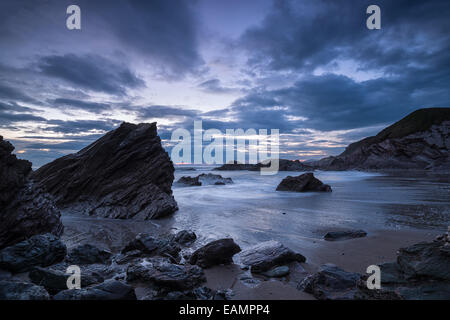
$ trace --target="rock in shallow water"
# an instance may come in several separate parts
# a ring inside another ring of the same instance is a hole
[[[30,283],[11,281],[0,280],[0,300],[49,300],[50,297],[48,293],[42,286],[38,286]]]
[[[54,264],[63,260],[67,250],[65,244],[52,234],[45,234],[43,235],[36,235],[27,240],[18,243],[12,246],[5,248],[0,251],[0,267],[15,273],[28,271],[35,266],[45,267]]]
[[[183,230],[181,231],[180,231],[174,235],[173,240],[178,243],[183,245],[187,245],[190,244],[196,240],[197,238],[196,234],[194,232],[187,230]]]
[[[302,255],[294,252],[279,242],[271,240],[272,241],[266,241],[242,251],[240,255],[241,261],[244,265],[249,266],[252,272],[256,273],[260,273],[268,270],[275,266],[277,266],[296,261],[299,262],[305,262],[306,258]]]
[[[263,273],[262,274],[268,277],[273,277],[277,278],[286,276],[288,275],[290,271],[288,266],[280,266],[269,270]]]
[[[75,211],[80,211],[90,215],[96,215],[104,217],[125,219],[127,218],[146,219],[158,218],[172,213],[178,209],[171,188],[174,177],[174,169],[173,164],[168,155],[162,147],[160,138],[157,134],[156,123],[135,125],[128,123],[123,123],[120,127],[108,133],[101,138],[77,153],[65,156],[41,167],[33,174],[33,178],[43,184],[50,193],[55,196],[58,206],[70,208]]]
[[[347,230],[343,231],[335,231],[329,232],[325,234],[324,239],[328,241],[332,241],[345,240],[355,238],[364,237],[368,234],[363,230]]]
[[[316,191],[321,192],[330,192],[332,191],[330,186],[325,184],[316,178],[314,177],[313,173],[306,173],[296,177],[289,176],[283,179],[277,187],[276,191],[284,191],[303,192],[307,192],[311,191],[316,192]]]
[[[125,254],[131,251],[135,251],[137,250],[149,256],[158,256],[167,257],[174,260],[179,260],[179,253],[181,249],[178,243],[169,237],[165,238],[164,237],[156,238],[147,234],[142,233],[137,235],[135,239],[128,243],[122,251],[122,254]]]
[[[228,264],[232,262],[232,258],[235,254],[240,252],[241,248],[231,239],[218,239],[220,240],[213,241],[195,251],[190,258],[190,264],[196,264],[204,268],[207,268],[216,265],[224,264]]]
[[[65,290],[60,292],[53,297],[54,300],[136,300],[135,292],[133,287],[122,282],[114,280],[108,280],[103,283],[95,286],[83,289],[79,289]]]

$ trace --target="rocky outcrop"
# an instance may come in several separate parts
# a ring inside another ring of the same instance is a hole
[[[193,243],[197,238],[196,234],[192,231],[186,230],[181,230],[173,236],[172,240],[182,245],[188,245]]]
[[[330,241],[335,241],[351,239],[356,238],[364,237],[368,234],[363,230],[345,230],[341,231],[331,231],[326,233],[324,237],[325,240]]]
[[[68,254],[67,261],[73,264],[79,265],[88,264],[101,263],[105,264],[105,263],[109,262],[110,258],[111,258],[111,254],[108,250],[100,249],[92,245],[88,244],[83,244],[71,249]]]
[[[243,251],[240,253],[241,262],[246,266],[250,267],[250,270],[255,273],[259,273],[267,271],[274,267],[283,265],[294,261],[301,262],[305,262],[306,258],[302,255],[294,252],[279,242],[271,240],[271,241],[262,242]]]
[[[66,254],[66,245],[55,236],[51,234],[45,234],[43,235],[37,235],[11,246],[5,248],[0,251],[0,269],[5,269],[15,273],[28,271],[35,266],[47,267],[63,260]]]
[[[11,153],[15,148],[0,136],[0,245],[0,249],[27,239],[34,235],[50,232],[58,236],[62,234],[63,230],[63,226],[60,219],[60,212],[56,207],[51,197],[46,193],[44,189],[38,186],[28,179],[28,176],[31,171],[31,163],[25,160],[19,160]]]
[[[136,251],[140,252],[141,257],[143,255],[150,257],[153,256],[157,256],[166,257],[175,261],[178,261],[181,248],[178,242],[172,237],[161,237],[157,238],[149,235],[141,233],[136,236],[136,238],[126,245],[122,250],[122,254],[126,254],[131,252],[137,255]]]
[[[232,258],[235,254],[240,252],[241,248],[231,239],[218,239],[220,240],[213,241],[200,248],[194,252],[190,258],[189,263],[199,265],[200,267],[207,268],[216,265],[224,264],[228,264],[232,262]]]
[[[276,190],[279,191],[307,192],[315,191],[324,192],[330,192],[332,191],[330,186],[325,184],[321,181],[314,177],[313,173],[306,173],[296,177],[289,176],[283,179],[277,187]]]
[[[401,120],[383,130],[375,136],[366,138],[357,142],[350,144],[340,156],[326,158],[309,163],[320,170],[332,170],[369,169],[373,170],[380,169],[450,169],[449,147],[450,125],[450,108],[430,108],[417,110]]]
[[[215,168],[212,170],[227,171],[247,170],[250,171],[258,171],[262,168],[270,167],[272,162],[268,161],[262,163],[254,164],[244,164],[234,161],[235,162],[225,164],[220,167]],[[314,170],[314,168],[297,160],[278,159],[278,171],[310,171]]]
[[[120,127],[108,133],[101,138],[77,153],[68,155],[58,159],[40,168],[33,174],[33,178],[46,187],[47,191],[54,196],[59,207],[103,217],[125,219],[129,218],[142,219],[158,218],[172,213],[177,210],[177,205],[173,196],[171,188],[174,177],[174,169],[173,164],[168,155],[161,146],[161,141],[157,133],[156,123],[136,125],[124,122]]]
[[[225,178],[220,175],[218,175],[209,173],[207,174],[200,174],[199,176],[195,177],[184,176],[180,178],[177,182],[177,184],[179,184],[187,186],[191,186],[214,185],[222,185],[234,183],[233,182],[231,178]]]

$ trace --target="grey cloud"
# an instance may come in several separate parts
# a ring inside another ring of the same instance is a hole
[[[109,110],[111,109],[111,105],[104,103],[98,103],[85,101],[74,99],[61,98],[57,98],[52,101],[52,104],[56,107],[63,106],[76,109],[80,109],[92,112],[97,112]]]

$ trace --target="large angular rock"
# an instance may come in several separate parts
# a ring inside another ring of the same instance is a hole
[[[58,159],[40,168],[33,174],[33,178],[40,182],[55,198],[58,206],[93,215],[112,218],[127,219],[127,218],[144,219],[158,218],[172,213],[177,210],[177,205],[172,193],[171,187],[174,177],[174,169],[172,161],[161,145],[161,141],[157,133],[156,123],[146,124],[137,124],[123,123],[120,127],[108,133],[101,138],[77,153],[68,155]]]
[[[63,226],[60,219],[60,211],[56,208],[51,196],[46,193],[44,189],[36,185],[27,178],[31,170],[31,163],[25,160],[19,160],[11,153],[15,148],[0,136],[0,242],[0,249],[24,240],[34,235],[45,233],[52,233],[58,236],[62,234],[63,230]]]
[[[29,283],[14,281],[10,281],[0,280],[0,300],[49,300],[50,297],[47,291],[41,286],[39,286]]]
[[[60,292],[53,297],[54,300],[137,300],[136,295],[133,287],[119,281],[113,280],[108,280],[103,283],[95,286],[83,289],[77,289],[65,290]]]
[[[345,271],[333,264],[325,264],[320,267],[318,272],[304,279],[299,285],[299,289],[314,295],[315,298],[322,300],[351,300],[356,298],[358,293],[357,284],[361,276],[361,274]]]
[[[220,240],[213,241],[200,248],[194,252],[190,258],[189,263],[199,265],[200,267],[207,268],[216,265],[224,264],[228,264],[232,262],[232,258],[235,254],[240,252],[241,248],[231,239],[218,239]]]
[[[306,173],[296,177],[289,176],[283,179],[277,187],[276,190],[279,191],[307,192],[311,191],[315,191],[330,192],[332,191],[330,186],[325,184],[316,178],[315,178],[313,173]]]
[[[240,257],[243,264],[250,267],[251,271],[255,273],[260,273],[268,270],[276,266],[280,266],[294,261],[301,262],[305,262],[306,258],[302,255],[294,252],[279,242],[271,240],[271,241],[262,242],[241,252]]]
[[[204,282],[206,279],[203,270],[197,266],[183,265],[173,264],[163,260],[154,260],[147,261],[143,263],[132,264],[128,266],[127,273],[127,281],[132,282],[147,282],[157,287],[168,290],[190,290]]]
[[[177,260],[181,248],[178,243],[169,237],[167,238],[162,237],[158,238],[151,236],[147,234],[141,233],[136,236],[136,238],[126,245],[122,250],[122,255],[132,251],[139,251],[149,256],[159,256],[166,257]]]
[[[8,270],[15,273],[28,271],[35,266],[45,267],[54,264],[63,260],[67,250],[65,244],[52,234],[46,234],[42,235],[37,235],[9,247],[5,248],[0,251],[0,268]]]

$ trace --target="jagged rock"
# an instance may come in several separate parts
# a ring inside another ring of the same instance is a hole
[[[356,238],[364,237],[368,234],[363,230],[346,230],[342,231],[337,231],[327,232],[324,237],[325,240],[330,241],[334,241],[351,239]]]
[[[325,264],[320,267],[318,272],[305,278],[299,285],[298,289],[299,289],[311,294],[316,298],[322,300],[342,300],[355,299],[358,292],[357,283],[361,276],[361,274],[345,271],[333,264]]]
[[[202,269],[197,266],[183,265],[173,264],[163,260],[156,260],[154,259],[149,262],[129,265],[127,269],[127,282],[148,282],[157,287],[172,290],[190,290],[204,282],[206,279]]]
[[[288,275],[290,271],[288,266],[279,266],[262,273],[264,275],[268,277],[273,277],[277,278],[286,276]]]
[[[428,108],[416,110],[401,120],[383,130],[375,136],[369,137],[349,145],[342,154],[336,157],[328,157],[311,163],[315,168],[323,170],[378,169],[450,169],[449,147],[448,143],[450,134],[450,108]]]
[[[276,190],[279,191],[287,191],[302,192],[317,191],[330,192],[332,191],[330,186],[322,183],[321,181],[314,177],[313,173],[306,173],[296,177],[289,176],[283,179],[277,187]]]
[[[70,263],[78,265],[86,264],[103,263],[109,263],[111,256],[111,252],[103,249],[100,249],[92,245],[88,244],[84,244],[74,248],[69,251],[67,259]]]
[[[161,140],[157,134],[156,123],[135,125],[128,123],[123,123],[120,127],[108,133],[101,138],[77,153],[68,155],[58,159],[40,168],[33,174],[33,178],[46,187],[49,193],[54,195],[58,206],[92,215],[96,215],[104,217],[126,219],[126,218],[145,219],[158,218],[172,213],[177,210],[177,204],[173,197],[171,188],[174,177],[174,169],[173,164],[168,155],[161,146]]]
[[[50,297],[47,291],[41,286],[39,286],[29,283],[14,281],[0,280],[0,300],[49,300]]]
[[[397,262],[400,269],[406,278],[425,278],[438,279],[450,281],[450,257],[440,250],[448,245],[446,240],[436,240],[431,242],[424,242],[416,244],[406,248],[401,248],[398,253]]]
[[[95,286],[83,289],[77,289],[65,290],[60,292],[53,297],[54,300],[137,300],[135,292],[133,287],[122,282],[114,280],[108,280],[103,283]]]
[[[125,264],[141,257],[142,257],[143,253],[142,251],[138,250],[132,250],[124,253],[120,253],[114,257],[115,264],[116,263],[120,265]]]
[[[240,256],[241,258],[241,262],[246,266],[250,267],[250,270],[255,273],[260,273],[268,270],[274,267],[295,261],[300,262],[305,262],[306,258],[302,255],[294,252],[279,242],[271,240],[271,241],[262,242],[241,252]]]
[[[207,268],[216,265],[224,264],[228,264],[232,262],[232,258],[235,254],[240,252],[241,248],[231,239],[218,239],[220,240],[213,241],[200,248],[194,252],[190,258],[189,262],[192,264],[196,264],[204,268]]]
[[[178,243],[182,245],[187,245],[193,243],[197,238],[196,234],[192,231],[186,230],[181,230],[183,231],[179,231],[175,236],[174,234],[173,240]]]
[[[48,268],[34,267],[29,273],[29,277],[32,282],[37,285],[42,286],[49,292],[53,294],[63,290],[67,290],[67,279],[71,275],[61,271]],[[91,285],[100,283],[104,281],[103,277],[95,273],[91,274],[85,273],[87,272],[82,272],[81,277],[81,287],[83,288]]]
[[[199,177],[195,177],[183,176],[177,182],[177,184],[179,184],[187,186],[201,186],[202,184],[203,183],[199,181]]]
[[[31,171],[31,163],[25,160],[19,160],[11,153],[15,148],[0,136],[0,244],[0,248],[6,247],[29,238],[34,235],[50,232],[58,236],[62,234],[63,230],[63,226],[60,219],[60,213],[55,206],[51,197],[40,187],[36,186],[33,182],[28,179],[28,175]]]
[[[156,238],[149,235],[141,233],[136,236],[136,238],[126,245],[122,251],[122,255],[128,252],[137,250],[149,256],[157,256],[167,257],[174,260],[178,259],[181,249],[178,243],[169,238]]]
[[[2,268],[14,272],[22,272],[30,270],[35,266],[45,267],[56,263],[63,260],[66,254],[66,248],[65,244],[52,234],[46,234],[42,235],[37,235],[9,247],[5,248],[0,251],[0,268]]]

